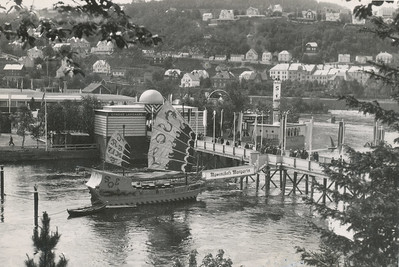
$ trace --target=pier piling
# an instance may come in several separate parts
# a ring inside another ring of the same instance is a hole
[[[1,183],[0,188],[1,200],[3,203],[4,199],[4,166],[0,166],[0,185]]]
[[[327,178],[323,178],[323,188],[322,203],[325,204],[326,204],[327,188]]]
[[[257,173],[256,178],[256,192],[258,192],[259,188],[259,175],[260,177],[259,173]]]
[[[37,229],[38,226],[38,196],[37,187],[35,184],[34,189],[34,224]]]

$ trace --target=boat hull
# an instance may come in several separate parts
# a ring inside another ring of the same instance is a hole
[[[186,185],[174,185],[172,184],[167,187],[139,188],[133,186],[132,178],[94,172],[87,184],[90,192],[93,205],[100,201],[107,204],[108,208],[130,205],[140,205],[160,203],[182,201],[196,200],[197,197],[203,189],[203,184],[199,182]]]

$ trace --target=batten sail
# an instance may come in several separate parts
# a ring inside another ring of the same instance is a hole
[[[113,164],[117,166],[125,167],[129,166],[130,156],[130,147],[126,140],[124,138],[120,133],[116,131],[111,137],[109,141],[106,149],[105,162]]]
[[[152,133],[148,155],[148,167],[151,169],[174,170],[175,171],[190,172],[194,163],[194,147],[193,149],[195,136],[194,132],[181,115],[169,102],[166,101],[158,113],[152,129]]]

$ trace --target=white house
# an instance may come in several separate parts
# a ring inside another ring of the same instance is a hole
[[[286,63],[290,62],[292,57],[291,55],[292,54],[285,50],[281,51],[278,55],[278,61],[281,62],[286,62]]]
[[[385,64],[389,64],[392,63],[393,59],[393,56],[390,54],[386,52],[380,52],[376,57],[376,61],[379,62],[381,62]]]
[[[369,61],[372,61],[373,59],[373,57],[371,56],[356,56],[355,59],[356,62],[362,64],[366,64],[368,60]]]
[[[114,51],[114,46],[113,42],[105,40],[103,41],[99,41],[96,46],[96,47],[91,48],[91,53],[94,54],[102,54],[109,55],[113,53]]]
[[[219,16],[219,20],[234,20],[234,11],[232,10],[227,10],[223,9],[223,11],[222,9]]]
[[[308,9],[310,10],[302,11],[302,15],[304,19],[309,20],[316,20],[317,18],[317,13],[315,11]]]
[[[305,51],[308,53],[313,53],[317,52],[318,48],[318,44],[315,42],[308,42],[305,46]]]
[[[167,78],[172,79],[176,79],[180,77],[181,75],[181,70],[179,69],[169,69],[165,71],[164,76]]]
[[[339,12],[335,12],[328,10],[325,15],[326,16],[325,20],[328,21],[332,22],[336,22],[340,21],[340,14]]]
[[[181,81],[180,87],[186,87],[184,88],[191,87],[199,87],[200,85],[200,79],[198,75],[195,75],[191,73],[185,73],[182,78]]]
[[[104,60],[97,60],[93,65],[93,73],[106,74],[112,73],[111,72],[111,68],[109,64]]]
[[[284,80],[288,80],[289,76],[288,74],[288,70],[290,65],[287,63],[276,64],[273,68],[270,69],[270,76],[273,80],[278,79],[283,81]]]
[[[265,51],[262,54],[261,64],[262,63],[267,64],[271,64],[273,55],[272,54],[271,52]]]
[[[80,51],[89,52],[90,50],[90,44],[86,39],[82,38],[72,37],[67,40],[70,44],[72,50],[76,51]]]
[[[320,69],[315,71],[312,76],[313,80],[318,82],[322,84],[324,84],[328,82],[329,77],[328,72],[329,74],[329,70],[327,69]]]
[[[239,76],[239,80],[241,83],[243,79],[247,80],[248,81],[251,77],[251,76],[255,75],[255,71],[246,71],[242,72]]]
[[[338,54],[338,62],[341,63],[350,63],[350,54]]]
[[[212,19],[213,19],[213,14],[211,13],[203,13],[202,18],[203,21],[208,21]]]
[[[244,61],[245,57],[245,55],[241,54],[231,54],[230,57],[230,61],[233,62],[240,62]]]
[[[260,13],[258,8],[250,7],[246,10],[246,15],[250,17],[253,16],[259,16],[260,14]]]
[[[204,79],[209,78],[209,75],[207,71],[205,70],[195,70],[191,71],[191,74],[198,76],[200,78]]]
[[[258,61],[259,56],[257,52],[253,49],[252,48],[246,53],[245,57],[246,61],[251,61],[253,62]]]

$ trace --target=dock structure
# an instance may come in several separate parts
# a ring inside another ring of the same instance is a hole
[[[198,168],[204,170],[208,174],[212,171],[212,175],[203,175],[205,179],[213,176],[217,179],[239,178],[233,173],[227,170],[233,170],[241,165],[244,175],[240,176],[240,189],[243,189],[243,179],[248,183],[248,177],[256,183],[256,190],[260,189],[260,176],[264,176],[264,184],[261,188],[268,195],[272,187],[280,189],[282,196],[287,196],[299,194],[306,195],[310,201],[321,202],[325,204],[327,200],[332,201],[327,192],[338,189],[337,185],[329,180],[323,170],[322,163],[331,163],[331,158],[324,157],[320,157],[318,161],[296,158],[282,155],[262,154],[255,150],[238,147],[201,140],[197,140],[195,148],[199,155]],[[253,173],[249,173],[246,167],[256,165],[256,169]],[[223,175],[230,172],[231,176]],[[316,184],[317,186],[320,190],[316,190]]]

